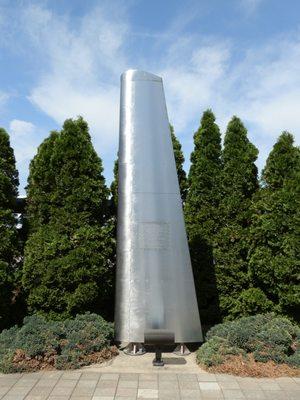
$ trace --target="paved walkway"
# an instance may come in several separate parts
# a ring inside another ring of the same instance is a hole
[[[168,355],[166,366],[161,369],[152,367],[150,362],[153,355],[149,354],[141,357],[119,356],[114,361],[104,365],[96,365],[75,371],[50,371],[26,374],[18,374],[0,375],[0,400],[7,400],[116,400],[147,399],[178,400],[247,399],[300,400],[300,378],[285,378],[269,379],[243,378],[227,375],[209,374],[199,369],[194,362],[194,355],[177,359]],[[136,372],[127,372],[131,370],[136,370]]]

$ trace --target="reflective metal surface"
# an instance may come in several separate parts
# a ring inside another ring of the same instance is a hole
[[[120,134],[119,141],[119,174],[117,256],[117,278],[115,324],[115,339],[124,342],[143,342],[145,329],[167,329],[174,332],[176,343],[202,341],[202,335],[183,215],[176,169],[163,88],[162,78],[149,73],[130,69],[121,76]]]

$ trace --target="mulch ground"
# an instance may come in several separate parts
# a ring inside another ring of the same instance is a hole
[[[300,368],[294,368],[286,364],[277,364],[273,361],[269,361],[265,363],[255,361],[252,355],[249,353],[247,361],[241,356],[228,356],[226,362],[220,365],[208,368],[201,366],[209,372],[216,373],[223,373],[246,377],[264,377],[275,378],[285,376],[293,377],[300,376]]]
[[[57,354],[55,353],[47,353],[42,356],[37,356],[32,358],[27,356],[23,350],[20,349],[15,352],[13,359],[13,363],[17,370],[21,371],[32,372],[42,370],[55,370],[55,361]],[[100,351],[87,355],[83,355],[80,359],[80,365],[88,365],[96,363],[101,363],[110,360],[120,353],[115,345]]]

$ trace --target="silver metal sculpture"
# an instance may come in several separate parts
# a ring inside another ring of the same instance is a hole
[[[131,343],[143,343],[145,329],[166,329],[175,333],[175,343],[202,342],[201,327],[183,215],[178,181],[163,87],[162,78],[146,72],[135,70],[130,70],[121,75],[121,94],[120,117],[118,202],[117,265],[117,278],[115,324],[115,337],[117,341]]]

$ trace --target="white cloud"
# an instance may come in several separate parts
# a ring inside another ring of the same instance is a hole
[[[224,133],[229,119],[235,114],[242,118],[249,130],[249,136],[260,151],[258,166],[262,167],[268,154],[280,133],[284,130],[289,130],[295,135],[296,143],[300,144],[300,76],[299,72],[300,58],[300,34],[298,32],[284,36],[276,37],[269,41],[252,47],[241,56],[239,61],[233,61],[234,48],[233,43],[223,42],[217,38],[207,43],[191,36],[187,38],[181,38],[167,55],[167,59],[160,72],[164,78],[165,87],[170,119],[181,136],[186,154],[190,153],[193,145],[191,135],[192,129],[197,129],[202,112],[208,107],[212,108],[217,117],[217,122]]]
[[[200,116],[201,110],[213,104],[219,91],[215,89],[221,86],[227,70],[227,65],[230,54],[230,48],[229,44],[212,42],[203,44],[197,47],[193,40],[184,40],[172,48],[165,66],[160,72],[164,79],[169,112],[169,116],[176,128],[181,132],[186,130],[193,121],[198,123]]]
[[[16,136],[26,136],[34,132],[35,128],[34,124],[26,121],[15,119],[11,121],[9,127],[10,133]]]
[[[19,172],[21,185],[20,186],[20,192],[19,190],[21,196],[25,194],[24,188],[28,173],[29,163],[36,153],[41,140],[40,133],[44,136],[47,133],[42,130],[37,128],[32,122],[21,120],[15,119],[9,122],[9,129],[11,145],[13,147],[16,160],[17,168]]]
[[[47,58],[48,68],[41,75],[37,82],[36,86],[32,88],[29,98],[31,102],[60,124],[67,118],[74,117],[81,115],[88,121],[95,144],[104,147],[105,151],[116,147],[118,131],[119,74],[126,68],[126,59],[122,50],[122,46],[126,37],[128,27],[119,16],[107,15],[108,9],[98,7],[78,21],[78,26],[74,30],[66,17],[61,17],[38,5],[27,7],[22,15],[24,28],[32,41],[32,45]]]

